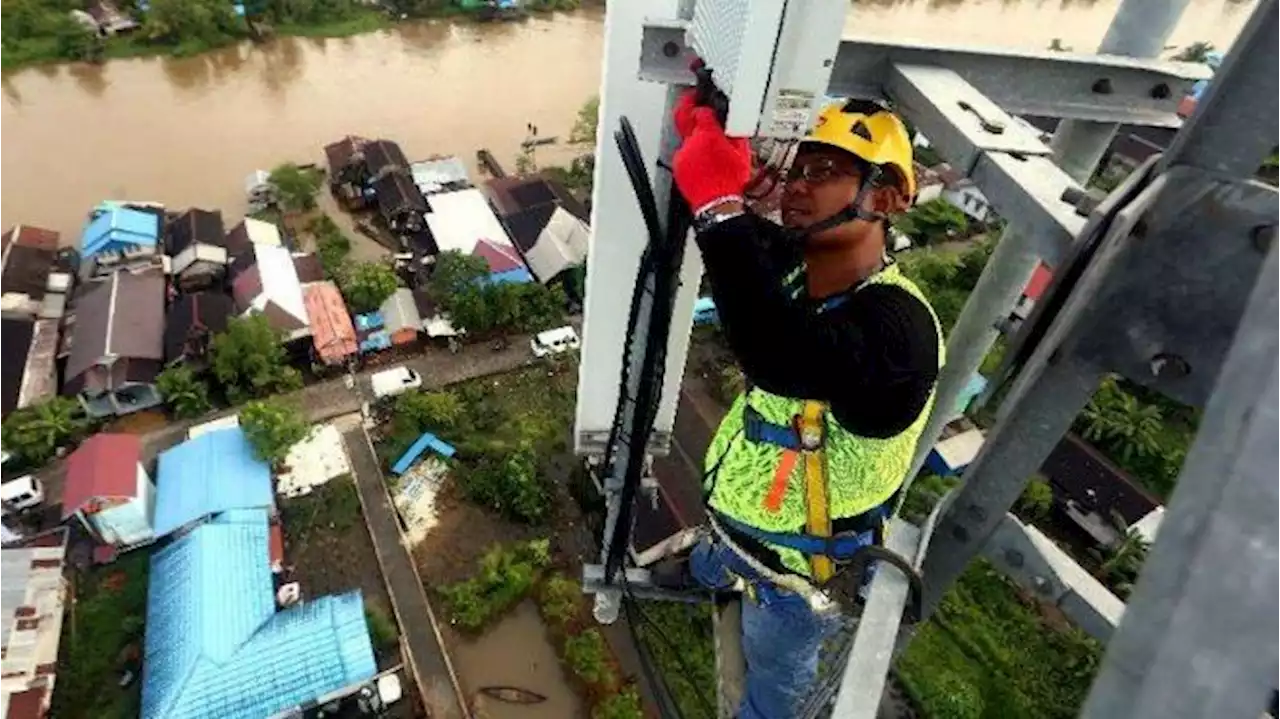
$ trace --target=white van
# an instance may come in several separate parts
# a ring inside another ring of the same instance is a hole
[[[0,505],[5,515],[14,514],[42,505],[44,499],[43,489],[39,480],[30,475],[26,475],[3,483],[0,487]]]
[[[422,377],[415,371],[403,366],[398,366],[375,373],[371,377],[372,389],[375,397],[380,398],[396,396],[407,391],[420,388],[422,384]]]
[[[530,339],[531,347],[534,355],[540,358],[553,354],[558,354],[570,350],[575,350],[579,348],[579,338],[571,325],[542,332]]]

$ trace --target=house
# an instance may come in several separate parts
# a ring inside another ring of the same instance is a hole
[[[196,370],[203,370],[207,364],[213,336],[225,331],[230,319],[235,313],[235,306],[231,297],[219,291],[210,290],[189,294],[184,294],[177,297],[167,312],[164,339],[166,366],[184,365]]]
[[[1052,273],[1049,267],[1040,261],[1033,272],[1031,277],[1020,296],[1012,311],[1012,319],[1017,323],[1024,321],[1029,317],[1035,306],[1047,290],[1052,280]]]
[[[408,234],[420,232],[426,229],[425,217],[428,211],[428,203],[410,177],[400,172],[386,172],[371,183],[376,199],[378,211],[390,229],[397,234]]]
[[[430,204],[431,210],[425,220],[440,251],[456,251],[469,255],[475,251],[477,243],[484,240],[515,257],[519,256],[505,228],[498,218],[485,196],[480,190],[473,188],[431,195]]]
[[[460,332],[453,327],[447,315],[441,312],[424,287],[412,290],[415,305],[422,320],[422,328],[428,337],[436,338],[441,337],[449,338],[458,336]]]
[[[279,228],[273,223],[246,217],[228,232],[223,243],[226,250],[232,274],[252,264],[254,257],[253,249],[255,245],[281,247],[285,246]]]
[[[270,532],[267,512],[261,509],[222,512],[157,552],[150,561],[140,719],[186,719],[190,718],[253,719],[275,715],[371,678],[377,671],[360,591],[316,597],[278,612],[270,564]]]
[[[105,203],[97,209],[82,234],[80,246],[82,277],[89,278],[109,273],[119,269],[134,269],[154,265],[159,254],[158,246],[161,234],[161,214],[118,203]]]
[[[425,197],[435,193],[464,189],[473,187],[466,166],[458,157],[448,156],[412,163],[410,167],[410,173],[414,183]]]
[[[154,529],[157,537],[162,537],[219,513],[235,510],[256,509],[274,512],[274,499],[270,467],[256,456],[242,429],[237,426],[203,433],[160,453],[157,465],[157,486],[154,517]]]
[[[331,190],[340,202],[348,209],[360,209],[365,203],[363,192],[365,173],[361,149],[370,141],[359,136],[348,136],[343,139],[325,146],[324,151],[328,165],[328,173]]]
[[[519,283],[533,282],[534,278],[518,255],[514,247],[492,242],[488,240],[480,240],[476,245],[473,255],[484,259],[489,268],[490,273],[486,281],[492,283],[514,282]]]
[[[421,435],[396,461],[391,468],[393,474],[400,475],[408,471],[423,453],[429,450],[447,459],[453,458],[456,453],[456,449],[448,443],[441,440],[434,434],[427,432]]]
[[[70,292],[73,282],[72,274],[60,259],[59,247],[60,233],[32,226],[16,225],[3,235],[3,249],[0,253],[0,287],[3,293],[0,297],[0,308],[7,317],[19,316],[32,318],[55,319],[62,317],[66,304],[66,295]]]
[[[264,315],[272,327],[285,335],[287,342],[310,336],[311,330],[302,288],[298,278],[292,254],[283,246],[260,243],[251,243],[252,261],[241,271],[237,271],[232,281],[232,295],[240,314],[245,315],[258,313]]]
[[[38,403],[57,393],[56,355],[59,339],[59,321],[55,319],[41,320],[4,317],[0,322],[0,394],[3,398],[0,415]]]
[[[410,344],[417,340],[418,333],[422,327],[422,321],[412,291],[407,288],[400,287],[380,306],[379,313],[383,321],[383,330],[389,335],[391,344],[396,345]]]
[[[164,361],[164,304],[165,280],[160,272],[118,272],[88,290],[77,302],[62,394],[77,397],[91,418],[126,414],[161,404],[162,398],[155,383]]]
[[[511,239],[537,280],[546,284],[564,271],[585,261],[589,240],[589,215],[585,207],[561,184],[540,176],[491,179],[485,186],[487,195],[509,231]]]
[[[114,551],[122,551],[152,541],[155,537],[152,522],[156,494],[154,485],[143,463],[141,442],[137,435],[100,433],[84,441],[68,458],[61,513],[63,522],[74,516],[98,543]]]
[[[944,183],[940,197],[961,210],[972,220],[979,222],[986,222],[995,219],[995,213],[988,200],[973,180],[945,163],[941,163],[932,169]]]
[[[208,288],[220,282],[225,274],[228,261],[224,224],[220,212],[191,208],[169,223],[166,229],[166,250],[171,259],[170,268],[173,285],[182,291],[189,292]]]
[[[126,13],[121,11],[111,0],[95,0],[87,7],[87,12],[97,25],[99,33],[104,36],[111,36],[121,33],[130,32],[137,29],[141,26],[139,22]]]
[[[378,179],[389,173],[401,174],[410,179],[410,164],[406,156],[397,143],[384,139],[380,139],[365,143],[360,149],[362,156],[364,176],[366,186],[372,185]]]
[[[355,357],[359,351],[355,329],[341,293],[332,281],[311,283],[304,290],[305,306],[311,328],[314,357],[320,363],[330,366],[338,366]]]
[[[293,264],[300,284],[305,285],[315,282],[323,281],[325,278],[324,269],[319,257],[312,253],[293,253]]]
[[[0,550],[0,572],[4,579],[0,597],[3,628],[0,638],[0,652],[3,656],[3,677],[0,681],[0,715],[7,719],[40,719],[47,716],[56,679],[59,645],[64,614],[69,592],[63,576],[67,541],[67,530],[59,529],[53,532],[39,535]]]
[[[1110,545],[1121,539],[1121,531],[1114,520],[1119,519],[1127,526],[1133,526],[1145,518],[1160,506],[1159,500],[1139,485],[1083,439],[1069,432],[1055,447],[1041,467],[1041,472],[1052,485],[1056,507],[1095,541],[1103,545]]]

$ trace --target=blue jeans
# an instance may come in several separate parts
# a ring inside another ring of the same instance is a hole
[[[697,581],[711,589],[724,590],[731,588],[736,575],[751,583],[754,597],[743,596],[742,605],[742,644],[746,665],[745,692],[737,714],[738,719],[790,719],[815,682],[821,644],[838,626],[838,617],[816,615],[803,597],[774,585],[760,577],[734,552],[723,545],[704,538],[694,549],[690,558],[690,569]]]

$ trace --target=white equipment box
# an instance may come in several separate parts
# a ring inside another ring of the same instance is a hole
[[[730,98],[727,132],[731,135],[794,139],[802,138],[810,127],[812,114],[824,98],[840,41],[849,0],[698,0],[686,40],[712,71],[715,84]]]

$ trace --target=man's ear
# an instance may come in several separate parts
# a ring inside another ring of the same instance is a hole
[[[898,187],[894,185],[885,185],[874,188],[871,194],[871,209],[875,212],[886,215],[896,214],[904,211],[910,207],[908,200]]]

